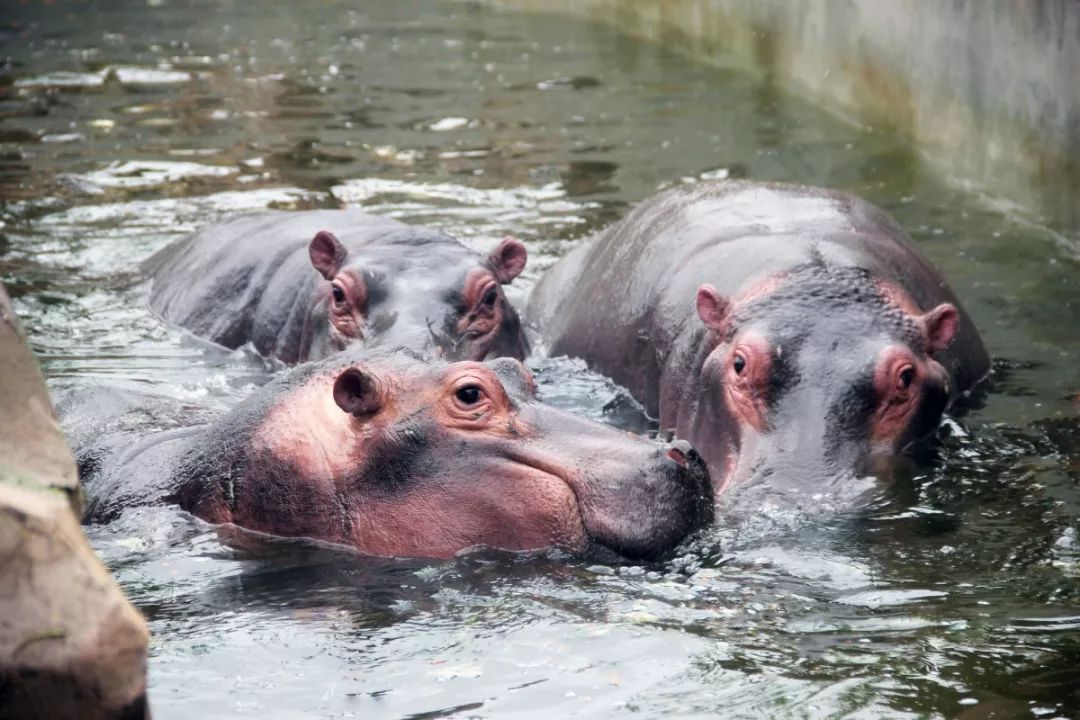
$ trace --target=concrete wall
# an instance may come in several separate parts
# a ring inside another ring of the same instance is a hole
[[[859,124],[909,135],[929,160],[950,176],[1024,208],[1034,218],[1065,228],[1080,228],[1080,0],[498,0],[500,5],[573,13],[610,23],[635,36],[657,41],[707,62],[742,65],[769,73],[778,85]]]

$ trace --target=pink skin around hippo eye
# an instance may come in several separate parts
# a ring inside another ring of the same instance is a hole
[[[362,278],[354,270],[348,269],[341,272],[334,277],[328,292],[328,299],[331,323],[346,338],[359,338],[362,334],[362,319],[367,300],[367,288]]]
[[[474,338],[489,334],[502,323],[502,310],[499,303],[499,283],[489,270],[476,267],[466,278],[463,294],[464,303],[467,309],[465,314],[458,323],[458,333]]]
[[[878,408],[874,416],[871,434],[876,442],[892,442],[901,434],[908,424],[912,412],[917,407],[922,388],[921,381],[929,370],[928,361],[917,358],[908,348],[893,346],[885,349],[879,357],[874,376],[874,385],[878,400]]]
[[[726,398],[732,412],[743,421],[759,432],[763,432],[766,426],[767,394],[772,365],[768,342],[762,337],[755,335],[748,335],[739,338],[732,346],[725,360],[724,379]]]

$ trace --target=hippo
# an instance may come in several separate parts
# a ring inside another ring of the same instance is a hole
[[[356,342],[368,348],[402,346],[460,361],[505,356],[522,359],[529,351],[518,316],[500,288],[519,275],[527,262],[526,246],[514,238],[506,238],[485,258],[443,233],[350,209],[300,212],[275,211],[238,217],[203,229],[162,249],[144,262],[143,270],[151,279],[150,308],[166,321],[232,350],[250,342],[259,354],[290,364],[321,359]]]
[[[777,487],[806,496],[805,488],[828,494],[851,479],[888,478],[895,458],[915,439],[934,432],[949,404],[970,394],[990,370],[989,358],[974,324],[942,277],[887,214],[865,201],[844,193],[787,184],[721,181],[676,187],[643,202],[622,219],[567,255],[542,277],[528,304],[527,323],[539,329],[550,354],[577,357],[627,388],[667,432],[688,440],[707,461],[717,494],[736,486]]]
[[[221,417],[193,427],[174,426],[142,436],[123,420],[139,408],[103,398],[100,390],[64,398],[59,404],[65,428],[74,447],[87,500],[86,522],[109,521],[126,507],[171,502],[210,523],[232,525],[272,535],[309,538],[349,546],[367,555],[445,558],[477,545],[518,552],[553,547],[601,560],[643,560],[660,556],[710,517],[712,496],[704,463],[685,443],[664,443],[615,429],[536,402],[533,376],[516,358],[447,363],[402,349],[387,353],[349,352],[287,370]],[[172,418],[189,412],[181,407]]]

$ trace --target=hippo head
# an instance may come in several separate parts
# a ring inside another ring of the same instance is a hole
[[[267,386],[208,431],[209,440],[184,462],[186,482],[176,501],[200,517],[278,535],[309,537],[352,546],[364,553],[385,556],[447,557],[474,545],[520,551],[556,546],[601,559],[648,559],[671,548],[711,514],[712,496],[704,463],[689,449],[638,437],[537,403],[532,376],[519,361],[507,358],[482,363],[429,361],[402,350],[392,355],[332,360],[300,367]]]
[[[316,290],[311,322],[306,330],[310,358],[322,358],[357,342],[367,347],[405,347],[455,360],[505,356],[523,358],[528,347],[516,312],[501,289],[521,273],[528,259],[525,245],[513,238],[506,238],[485,258],[479,258],[464,246],[441,235],[431,236],[410,229],[383,237],[377,247],[361,246],[350,252],[330,231],[317,232],[308,247],[312,265],[325,281]]]
[[[684,414],[680,434],[694,443],[708,460],[718,493],[726,487],[760,484],[826,492],[842,489],[844,481],[886,473],[891,459],[912,440],[936,429],[950,398],[950,375],[936,357],[954,340],[960,322],[957,307],[946,303],[921,311],[904,291],[857,268],[832,268],[816,262],[764,280],[742,296],[726,298],[708,284],[699,287],[695,304],[709,339],[696,359],[701,384],[693,413]]]

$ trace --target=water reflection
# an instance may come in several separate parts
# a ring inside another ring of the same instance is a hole
[[[529,244],[530,266],[511,299],[519,304],[538,273],[585,236],[661,186],[708,176],[796,180],[852,190],[886,207],[949,276],[997,357],[994,387],[980,410],[947,425],[893,487],[870,489],[864,512],[762,509],[749,500],[727,506],[715,528],[694,538],[668,563],[643,567],[583,566],[559,555],[519,556],[483,552],[436,564],[371,559],[308,544],[226,535],[170,509],[135,510],[108,527],[92,528],[92,540],[152,622],[154,706],[159,717],[359,715],[385,717],[522,714],[766,717],[1068,717],[1080,711],[1077,694],[1080,476],[1076,315],[1080,254],[1076,234],[1033,225],[973,194],[943,185],[903,139],[856,130],[776,90],[765,76],[694,66],[683,57],[579,21],[498,11],[479,4],[423,0],[362,6],[344,2],[235,3],[105,1],[89,12],[64,4],[14,5],[0,39],[0,277],[12,293],[55,390],[104,383],[222,411],[275,370],[250,352],[225,352],[164,326],[148,313],[138,263],[160,247],[201,225],[239,212],[349,205],[440,228],[483,252],[510,233]],[[573,361],[535,359],[532,363],[544,399],[633,431],[654,429],[633,399]]]

